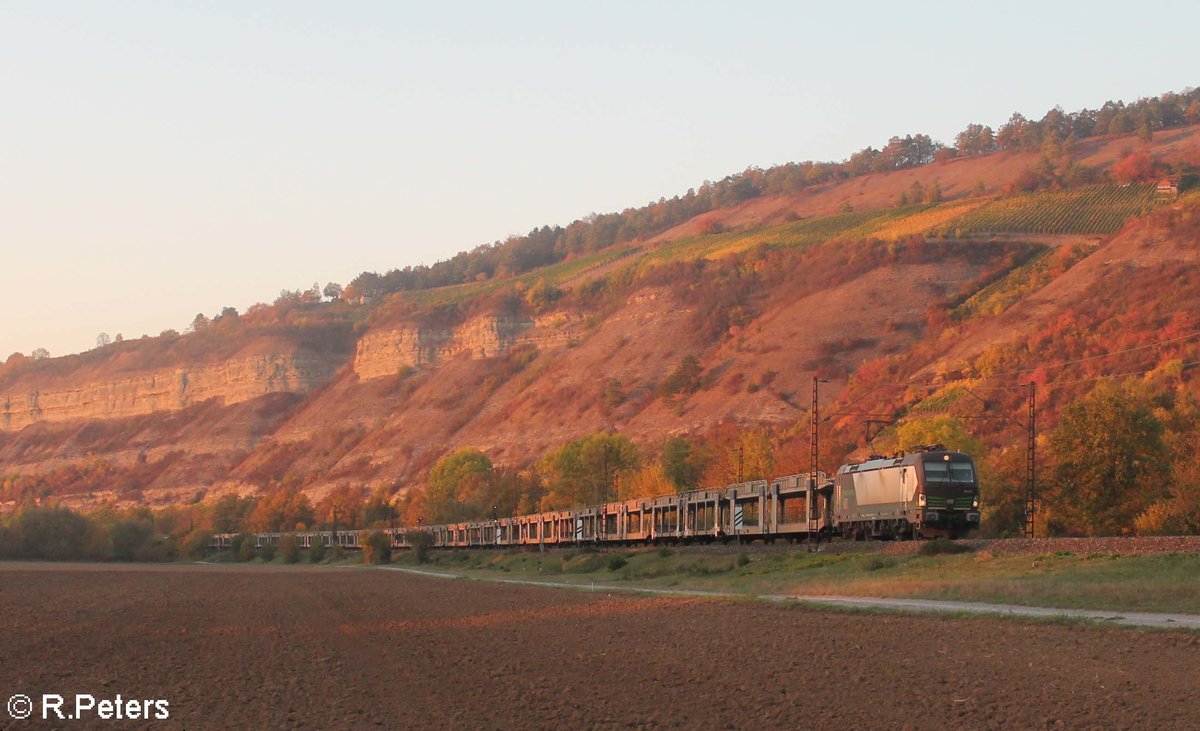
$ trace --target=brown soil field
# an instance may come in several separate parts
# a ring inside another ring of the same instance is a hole
[[[1200,699],[1200,636],[1184,633],[1155,633],[994,620],[822,612],[808,608],[679,598],[654,598],[433,579],[382,570],[168,565],[163,567],[2,564],[0,573],[0,695],[52,693],[169,700],[169,720],[61,722],[63,728],[571,728],[1195,728]],[[0,727],[42,728],[46,722],[3,719]]]

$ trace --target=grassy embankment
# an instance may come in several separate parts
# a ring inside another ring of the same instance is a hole
[[[426,568],[478,578],[517,578],[589,585],[599,583],[637,587],[709,590],[748,595],[837,595],[918,598],[1105,610],[1200,613],[1200,555],[1121,556],[1112,554],[1075,555],[1068,553],[994,556],[986,551],[953,555],[898,555],[856,552],[742,552],[659,548],[646,550],[597,551],[557,550],[542,552],[434,551]],[[417,566],[411,556],[403,554],[395,558],[398,564]]]

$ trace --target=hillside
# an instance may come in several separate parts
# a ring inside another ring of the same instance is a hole
[[[459,448],[476,447],[496,465],[518,473],[570,441],[599,432],[625,434],[651,462],[671,437],[684,436],[707,456],[706,473],[715,480],[736,441],[759,429],[770,438],[775,474],[807,470],[807,421],[813,377],[827,380],[819,397],[830,420],[823,450],[824,470],[864,447],[862,413],[902,417],[957,380],[978,386],[986,375],[1152,343],[1197,329],[1200,308],[1193,194],[1156,207],[1153,184],[1114,185],[1103,176],[1144,144],[1131,135],[1083,139],[1071,154],[1098,179],[1065,189],[1022,193],[1010,185],[1042,160],[1042,153],[1002,151],[821,184],[792,195],[765,195],[705,213],[663,231],[515,276],[391,295],[371,302],[292,300],[248,314],[215,319],[193,333],[117,343],[77,356],[37,361],[15,357],[0,372],[0,500],[9,505],[56,497],[77,505],[121,504],[176,505],[297,488],[315,503],[332,491],[364,487],[394,496],[422,487],[437,460]],[[1199,158],[1200,125],[1158,132],[1144,150],[1164,166]],[[1024,438],[1010,423],[988,423],[974,431],[997,454]],[[1086,388],[1049,388],[1051,374],[1042,373],[1046,425]],[[1013,389],[991,405],[1007,418],[1021,411],[1021,393]],[[935,383],[926,390],[881,387],[884,382]],[[1149,365],[1190,355],[1178,349],[1159,352]],[[1126,372],[1097,361],[1093,374]],[[1114,360],[1129,371],[1147,361]],[[910,193],[939,190],[922,201]]]

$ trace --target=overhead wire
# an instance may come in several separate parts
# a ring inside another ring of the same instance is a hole
[[[994,374],[990,374],[989,378],[996,378],[1033,372],[1042,369],[1049,369],[1063,367],[1105,358],[1163,346],[1173,343],[1179,342],[1200,336],[1200,330],[1189,334],[1165,340],[1101,354],[1029,368]]]
[[[1182,336],[1102,354],[999,373],[991,374],[974,379],[984,381],[1042,370],[1059,368],[1163,346],[1191,339],[1200,336],[1200,330]],[[954,387],[954,383],[926,381],[918,382],[877,383],[873,388],[842,408],[847,408],[874,392],[884,387],[903,388],[933,388]],[[1133,375],[1140,375],[1153,371],[1154,366],[1143,370],[1119,374],[1112,374],[1068,381],[1054,381],[1043,384],[1047,387],[1111,378],[1127,377]],[[1028,387],[1028,383],[999,386],[975,386],[974,390],[1016,390]],[[1190,367],[1194,364],[1188,364],[1184,367]]]
[[[1046,383],[1044,387],[1049,388],[1103,380],[1115,378],[1122,378],[1147,374],[1157,370],[1157,366],[1141,370],[1117,374],[1109,374],[1065,381],[1058,380]],[[1181,369],[1186,370],[1200,365],[1200,360],[1181,364]]]

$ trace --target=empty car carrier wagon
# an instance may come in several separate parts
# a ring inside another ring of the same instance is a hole
[[[889,458],[873,457],[863,462],[843,465],[832,481],[822,472],[799,474],[651,498],[632,499],[588,507],[416,528],[428,534],[434,547],[484,547],[573,545],[603,543],[617,545],[727,541],[817,541],[837,535],[852,539],[902,539],[943,536],[959,538],[980,525],[979,488],[975,464],[969,455],[935,445]],[[327,545],[358,547],[362,530],[341,531],[304,531],[296,533],[300,547],[309,547],[319,538]],[[397,548],[407,547],[409,529],[385,530]],[[283,533],[256,533],[256,545],[276,544]],[[221,534],[213,537],[214,548],[229,548],[235,534]]]

